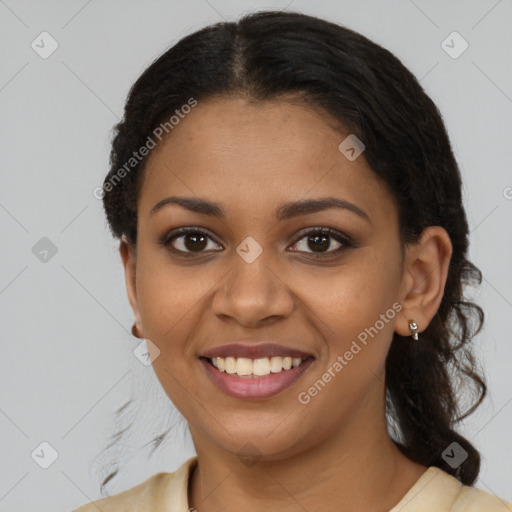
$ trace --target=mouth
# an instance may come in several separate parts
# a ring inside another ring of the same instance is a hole
[[[208,357],[200,356],[200,360],[210,380],[224,393],[234,398],[253,399],[260,399],[272,397],[285,390],[298,380],[310,367],[314,363],[314,356],[300,357],[282,356],[263,357],[255,359],[240,357]]]
[[[244,378],[260,378],[272,374],[276,374],[300,367],[307,359],[313,359],[313,356],[303,357],[295,357],[287,356],[283,357],[278,356],[257,358],[254,359],[242,357],[201,357],[220,372],[224,372],[235,377]]]

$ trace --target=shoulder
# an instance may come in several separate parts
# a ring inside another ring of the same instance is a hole
[[[88,503],[72,511],[73,512],[108,512],[151,512],[155,510],[165,510],[169,512],[180,511],[188,507],[187,492],[188,478],[191,470],[196,464],[197,456],[187,460],[177,471],[170,473],[161,472],[156,474],[139,484],[129,489],[114,495]]]
[[[437,467],[431,466],[427,470],[411,488],[395,507],[390,512],[496,512],[512,512],[512,505],[496,496],[478,488],[464,485],[458,479]]]
[[[174,475],[174,473],[157,473],[143,482],[129,489],[114,495],[86,504],[73,511],[74,512],[98,512],[99,509],[103,512],[120,512],[125,510],[129,510],[135,512],[141,512],[152,509],[158,501],[162,488],[168,487],[169,481]]]
[[[450,512],[512,512],[512,504],[498,497],[483,490],[477,488],[466,486],[462,486],[461,492],[457,500],[454,504]]]

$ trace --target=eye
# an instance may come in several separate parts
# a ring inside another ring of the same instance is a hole
[[[303,248],[291,252],[305,252],[308,247],[313,250],[309,253],[314,257],[319,257],[328,256],[339,253],[348,248],[354,246],[350,238],[337,231],[330,228],[325,228],[317,227],[305,232],[301,238],[292,245],[298,245]],[[184,227],[166,234],[160,241],[160,244],[175,253],[186,255],[197,253],[207,252],[209,240],[213,245],[213,250],[222,250],[222,247],[213,240],[206,232],[194,227]],[[333,250],[329,250],[332,246],[332,238],[339,246]]]
[[[164,236],[160,242],[164,247],[168,247],[172,252],[188,254],[205,252],[208,247],[208,241],[212,242],[214,246],[220,247],[218,243],[217,245],[207,233],[197,228],[191,227],[183,227]]]
[[[301,244],[303,248],[311,248],[312,250],[311,254],[315,257],[322,257],[325,255],[330,256],[339,253],[349,247],[353,247],[354,246],[349,238],[341,233],[330,228],[314,228],[305,233],[294,245]],[[332,247],[332,239],[334,239],[339,246],[333,250],[327,250]],[[296,252],[309,252],[300,249]],[[305,242],[300,241],[305,240]]]

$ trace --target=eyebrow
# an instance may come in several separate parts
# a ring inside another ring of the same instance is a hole
[[[278,221],[282,221],[303,215],[316,213],[331,208],[338,208],[350,211],[364,219],[371,224],[371,220],[368,214],[358,206],[346,200],[334,197],[323,197],[325,198],[307,199],[285,203],[278,207],[275,212],[275,216]],[[201,198],[170,196],[158,202],[150,211],[150,215],[154,215],[158,211],[168,205],[175,204],[193,212],[225,220],[227,215],[220,204]]]

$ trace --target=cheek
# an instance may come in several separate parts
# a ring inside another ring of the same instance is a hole
[[[162,354],[182,352],[186,349],[186,339],[194,329],[197,324],[197,318],[208,290],[213,284],[204,281],[196,268],[184,266],[180,267],[171,265],[166,259],[159,254],[146,256],[140,253],[137,272],[137,293],[145,337],[155,342],[159,347]]]
[[[401,308],[397,300],[401,274],[399,260],[396,254],[384,253],[372,248],[367,248],[359,251],[357,260],[333,273],[325,286],[314,294],[314,301],[310,301],[317,319],[316,323],[322,331],[323,336],[327,343],[329,368],[342,357],[343,373],[351,375],[351,387],[356,385],[360,376],[357,372],[363,367],[375,373],[381,372],[393,335],[395,322]]]
[[[331,281],[331,293],[317,295],[315,323],[322,332],[325,345],[323,353],[325,357],[320,362],[318,373],[305,383],[298,398],[301,404],[307,404],[309,412],[313,415],[325,415],[325,411],[331,411],[332,420],[323,427],[327,431],[344,422],[363,404],[381,397],[384,380],[383,374],[386,358],[394,331],[394,324],[400,306],[394,299],[394,289],[398,284],[391,279],[392,273],[373,271],[358,272],[354,271]]]
[[[191,353],[193,348],[189,341],[196,331],[199,323],[202,305],[208,290],[213,284],[202,283],[197,271],[193,272],[192,268],[174,267],[157,257],[147,258],[152,263],[144,267],[144,258],[139,258],[140,268],[137,277],[137,292],[145,338],[151,340],[158,348],[160,352],[151,365],[162,387],[173,403],[187,418],[194,418],[197,412],[194,402],[190,400],[190,393],[195,383],[190,371],[195,354]]]
[[[330,273],[320,280],[316,277],[301,276],[301,287],[307,300],[306,304],[320,314],[327,327],[331,328],[331,336],[339,335],[343,339],[352,336],[356,336],[364,328],[374,324],[384,312],[390,308],[395,301],[400,283],[400,270],[398,262],[394,258],[379,256],[373,248],[365,248],[360,250],[350,263],[342,266],[334,272]]]

